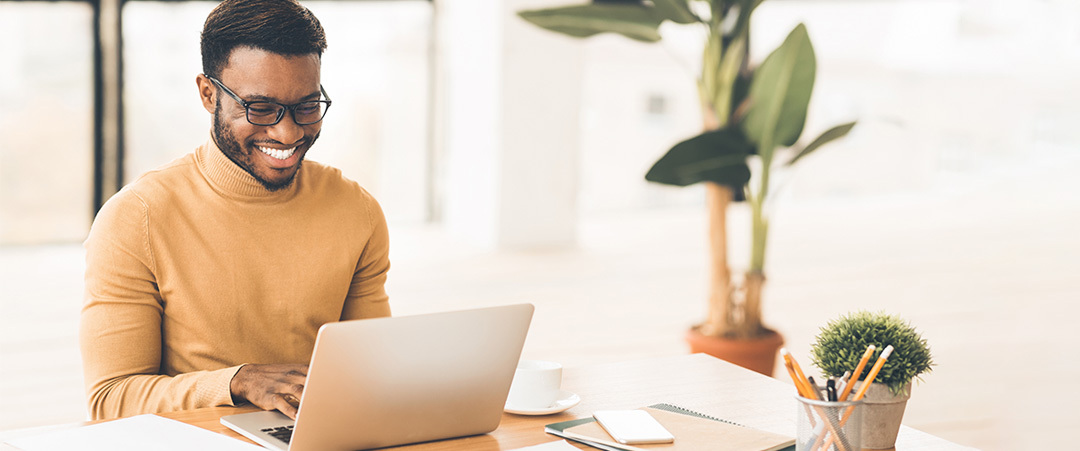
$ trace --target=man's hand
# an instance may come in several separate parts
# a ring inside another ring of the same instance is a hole
[[[231,381],[230,386],[233,399],[235,403],[246,401],[265,410],[277,409],[290,418],[295,419],[299,403],[306,381],[308,365],[304,364],[249,364],[241,367]]]

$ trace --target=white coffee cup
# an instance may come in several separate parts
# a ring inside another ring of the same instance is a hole
[[[541,409],[553,406],[558,399],[560,391],[562,372],[562,365],[556,362],[536,360],[521,360],[517,367],[507,400],[506,405],[519,409]]]

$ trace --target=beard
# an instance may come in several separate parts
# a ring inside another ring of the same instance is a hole
[[[213,117],[213,125],[212,136],[218,147],[226,157],[253,177],[268,190],[272,192],[289,187],[293,182],[301,167],[307,151],[319,136],[318,134],[310,137],[306,135],[297,146],[296,152],[303,152],[297,164],[297,168],[287,179],[280,181],[271,181],[259,175],[255,169],[253,152],[257,152],[253,141],[241,144],[236,138],[231,126],[222,119],[221,105],[219,102],[215,107],[215,113]]]

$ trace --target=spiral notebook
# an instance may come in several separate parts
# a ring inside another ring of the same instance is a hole
[[[695,450],[705,449],[723,451],[794,451],[794,438],[748,427],[669,404],[655,404],[642,409],[648,412],[676,437],[675,442],[670,444],[640,445],[630,446],[616,443],[591,417],[550,424],[545,427],[545,432],[596,448],[611,451],[663,450],[668,451]]]

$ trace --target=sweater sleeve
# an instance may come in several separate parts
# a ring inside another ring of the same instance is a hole
[[[391,316],[389,301],[385,286],[390,265],[389,258],[389,234],[384,214],[379,204],[368,195],[368,216],[372,232],[368,238],[360,258],[356,266],[342,313],[341,320],[382,317]]]
[[[134,191],[125,189],[108,201],[97,216],[86,241],[85,301],[80,321],[80,341],[89,411],[93,420],[231,404],[230,382],[240,366],[171,376],[160,374],[162,355],[162,297],[155,279],[155,263],[149,240],[149,209]]]

